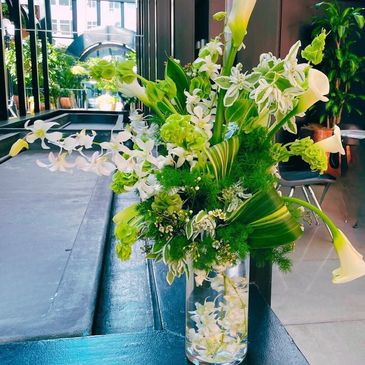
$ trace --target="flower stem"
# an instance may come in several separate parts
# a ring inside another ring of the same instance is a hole
[[[300,199],[289,197],[284,196],[283,199],[284,201],[295,204],[300,205],[311,210],[317,214],[328,227],[334,238],[338,233],[338,229],[337,227],[331,219],[321,210],[315,206],[307,202]]]
[[[268,139],[272,139],[276,134],[290,119],[296,115],[296,108],[294,108],[290,113],[285,116],[282,120],[275,125],[273,127],[269,132],[268,135]]]
[[[224,117],[224,98],[227,90],[220,89],[218,97],[217,106],[216,116],[213,131],[213,136],[211,141],[213,145],[220,143],[223,139],[223,132],[222,134],[223,129]],[[221,75],[224,76],[229,76],[237,54],[238,50],[234,45],[231,45],[228,53],[224,63],[223,69]]]

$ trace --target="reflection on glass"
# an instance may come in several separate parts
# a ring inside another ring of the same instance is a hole
[[[72,74],[71,70],[74,65],[81,61],[85,62],[97,58],[118,59],[135,58],[135,36],[137,24],[137,15],[136,2],[119,0],[113,1],[78,0],[74,8],[72,0],[36,0],[35,5],[37,54],[37,60],[40,97],[40,109],[44,110],[44,88],[41,38],[44,32],[46,8],[45,3],[50,6],[51,17],[47,20],[48,27],[47,34],[53,37],[47,37],[48,58],[48,77],[51,108],[98,108],[106,103],[98,103],[97,100],[105,100],[109,98],[97,98],[106,94],[114,99],[115,109],[122,109],[125,102],[123,95],[100,89],[92,81]],[[14,20],[4,0],[1,0],[3,7],[6,51],[6,60],[9,77],[10,105],[9,112],[16,115],[19,108],[17,93],[17,80],[16,67],[17,61],[14,37]],[[32,80],[32,68],[29,36],[34,30],[29,26],[28,11],[28,1],[21,0],[21,5],[24,9],[22,22],[23,44],[24,72],[26,88],[27,113],[33,113],[35,103]]]

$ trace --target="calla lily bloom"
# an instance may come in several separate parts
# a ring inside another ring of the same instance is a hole
[[[27,149],[29,148],[29,144],[23,139],[18,139],[12,146],[9,153],[10,156],[13,157],[17,156],[24,148]]]
[[[299,102],[296,108],[296,113],[299,114],[306,112],[312,105],[319,101],[326,102],[329,100],[325,95],[329,94],[330,88],[329,81],[326,75],[320,71],[315,69],[310,69],[308,76],[308,82],[309,86],[307,90],[299,97]]]
[[[233,44],[236,48],[240,47],[246,34],[248,23],[257,0],[233,0],[231,10],[229,14],[228,21],[228,26],[231,32]]]
[[[341,137],[341,131],[339,127],[335,125],[334,130],[334,135],[330,137],[316,143],[316,145],[321,147],[325,152],[332,153],[340,153],[345,156],[345,151],[342,144]]]
[[[334,235],[334,245],[341,264],[340,268],[333,271],[333,283],[345,283],[356,279],[360,277],[365,276],[365,263],[361,254],[357,251],[355,249],[347,238],[340,229]]]
[[[148,99],[145,88],[141,86],[136,78],[133,82],[129,83],[124,83],[126,82],[120,83],[118,84],[119,90],[121,93],[128,97],[136,97],[143,103],[148,106],[150,105],[149,99]]]

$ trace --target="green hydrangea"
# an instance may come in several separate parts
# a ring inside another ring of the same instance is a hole
[[[171,215],[174,213],[178,213],[182,208],[183,202],[181,198],[178,194],[170,194],[166,192],[163,191],[156,195],[156,196],[153,203],[152,204],[152,210],[156,212],[158,214],[166,214]]]
[[[207,136],[197,129],[190,122],[191,117],[178,114],[173,114],[167,118],[165,124],[161,127],[160,134],[164,142],[168,143],[172,143],[178,146],[182,147],[187,150],[194,151],[202,150],[207,141]]]
[[[290,151],[292,155],[301,156],[303,160],[309,164],[312,170],[317,170],[322,174],[327,168],[327,156],[323,149],[316,145],[310,137],[306,137],[306,138],[294,141],[290,147]]]
[[[130,173],[123,172],[121,171],[117,171],[113,176],[113,178],[111,186],[112,191],[118,194],[124,193],[126,191],[125,188],[127,186],[133,186],[138,180],[138,176],[134,173],[136,172]]]
[[[134,244],[137,240],[138,236],[138,231],[137,227],[134,226],[129,224],[123,223],[119,223],[116,227],[114,232],[117,239],[124,245],[128,245],[130,246]]]
[[[323,54],[325,47],[327,34],[325,29],[322,29],[322,31],[319,35],[315,37],[311,44],[306,47],[301,53],[302,57],[315,65],[317,65],[321,63],[323,59],[324,53]]]
[[[123,243],[118,243],[116,246],[116,253],[119,258],[124,261],[126,261],[130,259],[132,251],[132,246],[121,244]]]

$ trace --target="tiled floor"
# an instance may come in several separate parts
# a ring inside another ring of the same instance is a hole
[[[320,226],[313,225],[306,228],[306,234],[296,243],[296,250],[293,254],[293,271],[288,274],[281,273],[278,269],[274,269],[272,305],[275,312],[284,324],[298,346],[307,358],[311,365],[321,365],[325,364],[338,365],[365,365],[365,277],[347,284],[335,285],[331,283],[331,271],[339,266],[336,254],[332,246],[330,237],[322,222]],[[361,201],[359,194],[355,194],[354,186],[350,186],[351,180],[346,178],[337,183],[329,192],[323,204],[324,211],[328,213],[348,237],[355,247],[365,256],[365,225],[362,221],[363,215],[359,213],[356,207]],[[356,229],[351,228],[358,215],[360,226]]]

